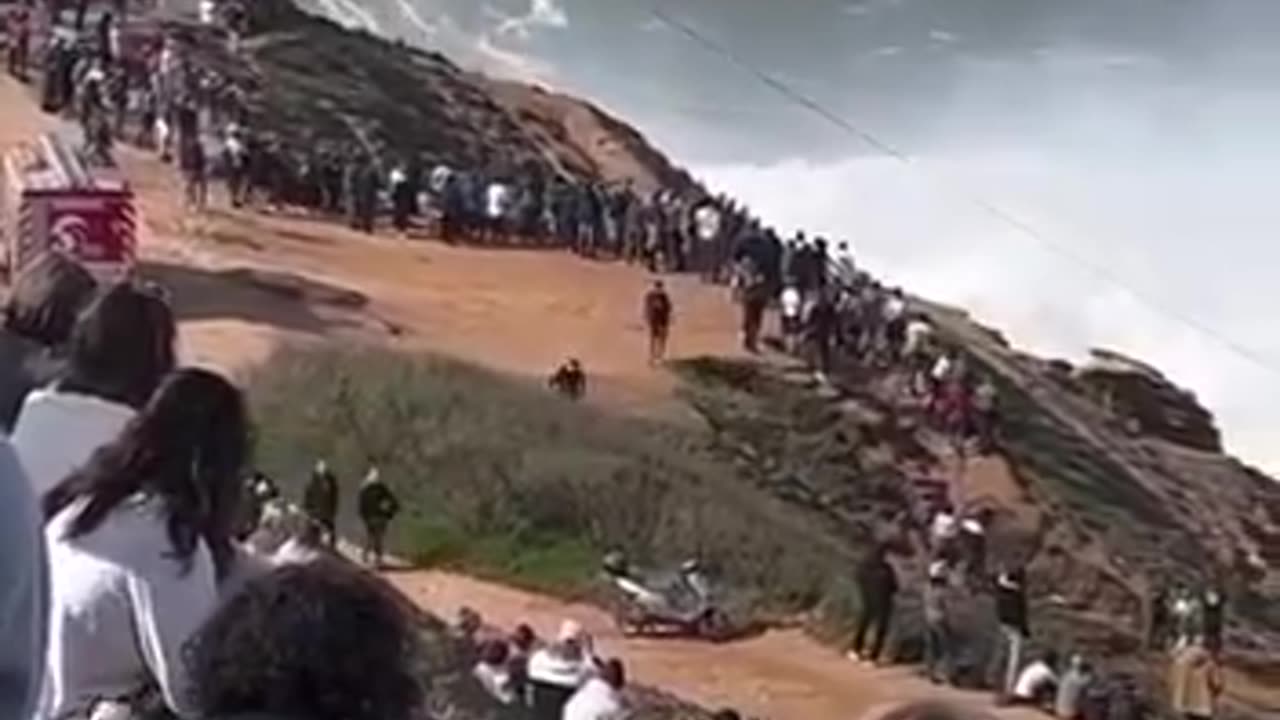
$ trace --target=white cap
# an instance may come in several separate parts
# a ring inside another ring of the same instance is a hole
[[[946,577],[948,567],[946,561],[942,560],[935,560],[928,566],[928,577],[931,579],[941,579]]]

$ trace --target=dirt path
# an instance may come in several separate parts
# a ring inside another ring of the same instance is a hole
[[[664,688],[707,707],[732,706],[748,714],[782,720],[849,720],[875,706],[907,699],[941,698],[976,707],[990,707],[987,694],[965,693],[933,686],[905,668],[871,669],[852,664],[832,650],[821,647],[799,631],[779,631],[727,645],[668,639],[628,639],[621,637],[606,614],[594,607],[571,604],[460,576],[437,572],[413,571],[388,575],[398,588],[422,606],[451,619],[462,605],[476,609],[489,623],[508,628],[525,621],[543,636],[554,635],[562,619],[574,618],[595,636],[601,655],[624,657],[637,682]],[[1018,720],[1043,717],[1026,711],[1001,711],[1000,716]]]

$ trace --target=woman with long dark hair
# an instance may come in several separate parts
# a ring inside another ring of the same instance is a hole
[[[112,441],[148,400],[163,377],[175,367],[176,320],[169,306],[159,296],[128,283],[115,285],[95,300],[78,320],[71,334],[64,372],[52,387],[30,393],[24,402],[12,434],[13,443],[37,495],[41,495],[83,464],[96,449]]]
[[[73,260],[54,252],[48,252],[27,265],[18,276],[3,311],[3,325],[0,329],[0,417],[5,431],[12,430],[27,393],[54,380],[77,318],[91,300],[96,289],[96,283],[90,274]]]
[[[229,572],[235,555],[232,537],[247,443],[247,421],[241,393],[220,376],[204,370],[185,369],[168,376],[149,403],[115,441],[99,449],[85,466],[51,489],[43,498],[51,571],[50,633],[46,687],[40,717],[49,719],[92,710],[97,702],[126,701],[150,681],[159,686],[166,705],[180,715],[191,714],[179,650],[218,606],[218,581]]]

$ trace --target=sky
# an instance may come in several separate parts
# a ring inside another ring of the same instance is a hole
[[[1280,164],[1280,1],[1265,0],[526,0],[305,0],[341,22],[445,52],[460,64],[585,95],[625,119],[698,177],[744,200],[784,233],[800,228],[849,241],[870,271],[915,293],[965,307],[1031,352],[1080,360],[1091,346],[1109,347],[1147,360],[1196,394],[1220,419],[1230,450],[1276,474],[1280,470],[1280,328],[1269,313],[1280,304],[1280,244],[1272,241],[1280,216],[1270,181]]]

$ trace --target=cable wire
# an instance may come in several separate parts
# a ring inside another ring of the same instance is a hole
[[[943,185],[949,192],[963,199],[997,221],[1055,254],[1079,266],[1124,292],[1144,306],[1211,340],[1238,357],[1280,379],[1280,369],[1268,358],[1239,342],[1209,327],[1205,323],[1167,306],[1164,300],[1133,286],[1122,276],[1050,239],[1026,221],[990,201]],[[944,185],[937,178],[923,169],[913,156],[858,125],[816,100],[741,58],[728,47],[710,38],[688,23],[672,16],[665,11],[665,4],[659,2],[649,12],[658,21],[689,39],[707,51],[724,59],[796,105],[809,111],[885,155],[922,172],[937,184]]]

